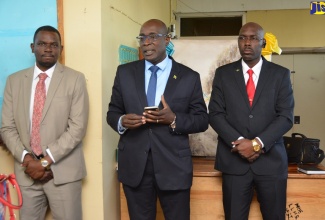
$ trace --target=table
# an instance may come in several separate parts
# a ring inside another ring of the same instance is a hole
[[[325,219],[325,175],[308,175],[297,171],[297,165],[289,165],[288,170],[287,203],[287,215],[286,220],[318,220]],[[191,190],[191,220],[213,220],[224,219],[222,200],[222,187],[221,172],[214,170],[214,158],[193,157],[193,184]],[[256,196],[254,195],[250,211],[249,220],[262,220],[259,208],[259,204],[256,199]],[[125,196],[123,190],[122,185],[120,185],[120,194],[121,220],[129,220]],[[157,215],[157,220],[164,220],[162,211],[158,202]],[[325,169],[322,165],[318,167]]]

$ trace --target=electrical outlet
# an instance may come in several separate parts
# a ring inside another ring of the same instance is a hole
[[[294,124],[300,124],[300,116],[294,116]]]

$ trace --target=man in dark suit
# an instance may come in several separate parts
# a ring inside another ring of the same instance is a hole
[[[238,39],[239,51],[243,59],[220,67],[216,71],[209,106],[209,123],[218,134],[218,142],[215,168],[223,173],[223,201],[226,220],[236,220],[247,219],[254,190],[256,190],[261,212],[264,220],[274,220],[285,219],[287,176],[287,157],[282,137],[293,125],[293,115],[294,101],[289,70],[266,60],[261,56],[261,52],[266,43],[263,29],[260,25],[251,22],[246,24],[241,28]],[[253,70],[252,78],[253,85],[248,73],[249,68]],[[252,85],[254,94],[251,93]],[[246,87],[250,89],[248,93]]]
[[[165,23],[159,20],[153,19],[142,24],[138,38],[141,50],[145,59],[118,66],[107,116],[107,123],[121,135],[118,145],[118,176],[123,185],[127,201],[130,218],[134,220],[154,220],[156,215],[156,202],[158,197],[166,219],[173,220],[188,220],[190,215],[190,190],[192,183],[192,160],[188,134],[206,131],[208,127],[208,118],[207,111],[203,96],[199,74],[187,67],[176,62],[166,54],[166,47],[170,40]],[[151,70],[152,65],[159,67],[155,91],[147,92],[150,86]],[[159,106],[159,111],[151,110],[144,112],[144,106],[153,105]],[[155,92],[153,104],[148,104],[151,99],[147,96]]]

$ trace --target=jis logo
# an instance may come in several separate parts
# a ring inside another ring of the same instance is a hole
[[[325,15],[325,2],[310,2],[310,14],[313,15]]]

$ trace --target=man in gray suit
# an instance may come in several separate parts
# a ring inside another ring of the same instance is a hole
[[[67,220],[82,220],[81,194],[82,180],[86,175],[86,170],[82,146],[82,140],[85,135],[88,120],[89,104],[87,89],[84,75],[59,63],[58,59],[63,49],[60,33],[54,28],[50,26],[42,26],[36,30],[31,48],[36,58],[35,66],[17,72],[9,76],[6,83],[3,102],[1,135],[5,144],[14,157],[15,173],[23,195],[23,206],[20,212],[20,220],[43,220],[49,204],[54,219]],[[41,75],[45,75],[44,80],[43,95],[38,95],[38,85],[41,80]],[[45,97],[43,108],[39,107],[40,97]],[[43,109],[38,116],[35,112],[39,109]]]
[[[266,60],[261,55],[262,48],[265,47],[264,31],[260,25],[251,22],[246,24],[241,28],[238,39],[238,45],[242,58],[238,61],[219,67],[216,71],[209,106],[209,118],[211,126],[218,134],[218,142],[215,168],[223,173],[223,201],[226,220],[247,220],[254,189],[256,190],[262,214],[264,220],[284,220],[286,208],[286,193],[288,169],[287,156],[282,137],[293,125],[293,115],[294,101],[289,70]]]
[[[208,117],[202,91],[200,77],[198,73],[168,57],[166,53],[166,47],[170,40],[166,26],[161,20],[152,19],[142,24],[138,38],[141,50],[145,59],[118,66],[107,116],[107,123],[120,134],[120,140],[118,146],[118,178],[122,182],[127,201],[129,213],[131,220],[156,220],[156,204],[158,196],[166,220],[190,220],[190,190],[192,183],[192,160],[188,134],[205,131],[208,127]],[[158,67],[156,89],[150,92],[150,77],[155,73],[150,70],[154,66]],[[156,94],[152,105],[159,106],[159,111],[151,110],[144,112],[144,108],[150,104],[149,97],[152,93]]]

